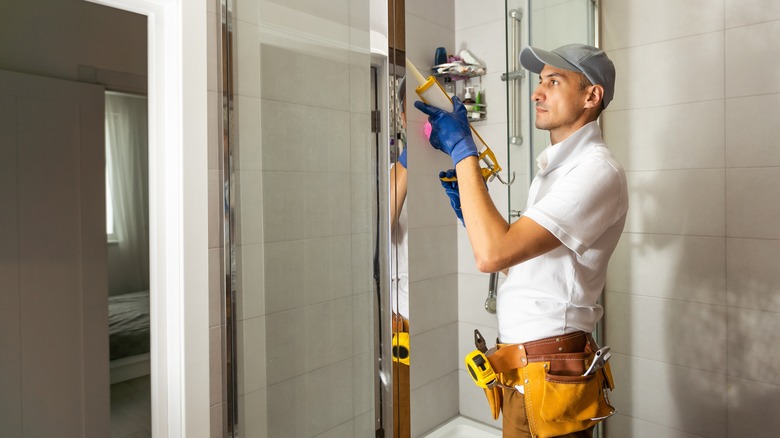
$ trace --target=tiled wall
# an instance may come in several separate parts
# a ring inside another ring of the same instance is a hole
[[[473,2],[465,0],[455,0],[456,52],[467,49],[486,64],[486,74],[482,79],[487,107],[487,118],[473,125],[494,153],[499,163],[505,170],[501,176],[507,179],[509,166],[507,142],[507,98],[506,83],[501,81],[501,76],[506,70],[505,2],[501,0],[481,1],[478,8]],[[495,315],[485,311],[485,301],[488,294],[489,274],[478,272],[465,228],[458,222],[457,230],[458,244],[458,321],[457,325],[458,347],[457,355],[459,402],[460,414],[500,427],[500,418],[496,423],[492,418],[483,390],[475,385],[465,368],[463,357],[474,349],[474,328],[479,330],[491,346],[497,337],[497,320]],[[489,192],[498,209],[506,218],[508,210],[508,188],[494,179],[489,185]],[[521,193],[527,186],[526,161],[513,159],[513,163],[523,163],[515,170],[515,188]],[[527,155],[527,147],[512,146],[514,155]],[[516,2],[516,7],[522,7],[524,2]],[[512,206],[521,209],[525,206]]]
[[[326,3],[309,1],[290,6],[283,2],[240,0],[231,3],[234,45],[235,117],[233,128],[236,234],[238,349],[239,435],[249,437],[360,437],[374,434],[372,314],[372,278],[371,197],[374,192],[371,153],[369,94],[368,6],[362,2],[347,0]],[[212,436],[221,436],[224,409],[221,290],[222,266],[221,225],[212,228],[212,319]],[[220,131],[212,136],[210,211],[219,215],[222,189]],[[218,126],[220,104],[219,85],[215,78],[212,96],[213,126]],[[213,20],[215,43],[220,24],[218,1],[208,19]]]
[[[610,265],[606,297],[606,340],[613,348],[613,369],[618,385],[613,397],[619,413],[606,424],[608,437],[711,437],[774,436],[780,424],[776,409],[780,402],[780,349],[780,281],[776,258],[780,248],[779,204],[775,188],[780,181],[780,161],[776,117],[780,110],[780,5],[777,1],[700,0],[683,2],[632,0],[601,0],[602,45],[616,64],[618,75],[615,98],[603,119],[606,141],[627,170],[631,203],[626,229]]]

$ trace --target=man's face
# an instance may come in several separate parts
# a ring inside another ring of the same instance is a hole
[[[576,124],[584,112],[588,93],[587,87],[583,88],[581,80],[582,74],[546,65],[540,74],[540,83],[531,97],[536,107],[536,128],[550,131],[552,135],[557,131],[568,132],[570,133],[579,128]]]

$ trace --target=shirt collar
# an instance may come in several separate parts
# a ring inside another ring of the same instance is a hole
[[[539,154],[536,160],[537,167],[539,168],[538,176],[543,176],[571,159],[575,159],[582,150],[583,146],[594,143],[603,145],[604,144],[600,128],[597,122],[593,121],[585,125],[576,131],[566,139],[556,144],[549,146]]]

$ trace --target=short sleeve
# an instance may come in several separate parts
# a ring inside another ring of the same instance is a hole
[[[575,166],[557,180],[546,194],[523,214],[535,221],[553,234],[567,247],[581,255],[610,227],[616,223],[625,213],[627,209],[625,176],[623,171],[608,160],[601,157],[592,157],[584,160]]]

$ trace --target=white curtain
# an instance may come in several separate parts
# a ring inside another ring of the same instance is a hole
[[[129,286],[135,291],[149,290],[148,157],[148,132],[147,97],[108,92],[106,96],[106,153],[108,182],[113,205],[114,231],[118,244],[119,255],[128,275]]]

